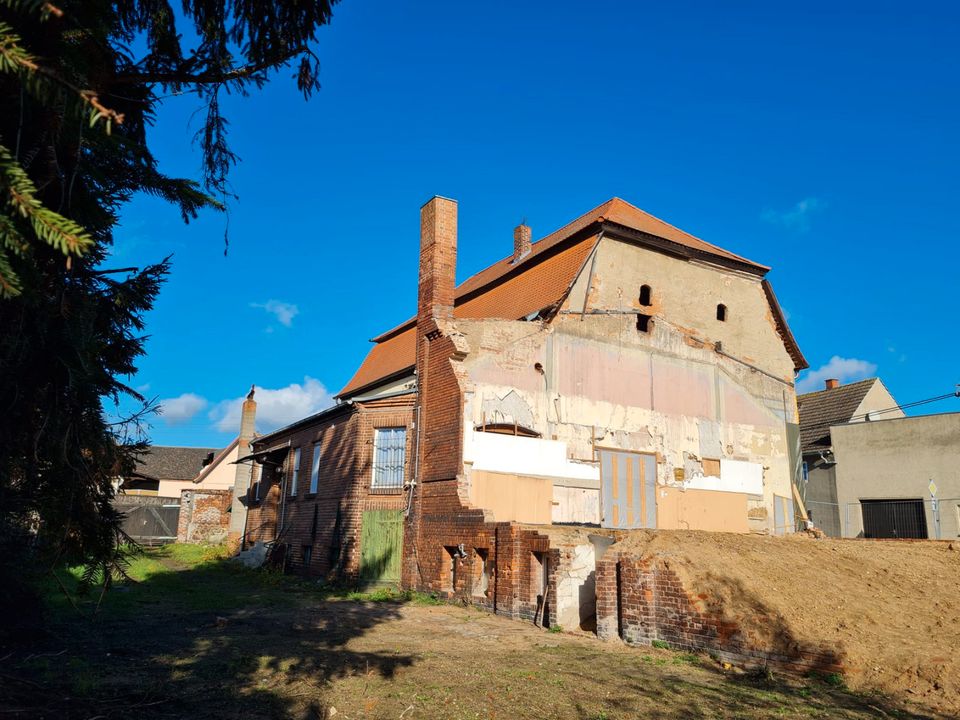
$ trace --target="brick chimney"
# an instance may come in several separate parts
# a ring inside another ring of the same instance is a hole
[[[829,390],[836,389],[840,384],[839,380],[834,378],[825,380],[825,389]]]
[[[530,253],[531,249],[532,228],[523,222],[514,229],[514,250],[513,263],[517,263],[524,257]]]
[[[234,538],[240,538],[245,530],[246,510],[246,500],[249,490],[252,472],[252,461],[248,461],[236,464],[235,478],[229,532]],[[255,432],[255,421],[257,404],[254,399],[255,386],[251,386],[250,391],[242,405],[240,429],[238,444],[238,460],[248,456],[252,449],[251,445]]]
[[[418,295],[418,323],[429,319],[448,319],[453,317],[457,244],[457,202],[436,195],[421,208],[421,238]]]

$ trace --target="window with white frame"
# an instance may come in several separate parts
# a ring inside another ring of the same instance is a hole
[[[310,487],[309,493],[315,494],[318,489],[319,472],[320,462],[320,443],[318,442],[313,444],[313,453],[311,474]]]
[[[300,470],[301,454],[301,448],[297,447],[294,451],[293,466],[292,475],[290,485],[290,496],[296,496],[298,488],[298,479]]]
[[[401,492],[403,487],[406,445],[406,427],[392,427],[390,428],[375,428],[374,435],[373,474],[371,487],[373,491],[386,492]]]

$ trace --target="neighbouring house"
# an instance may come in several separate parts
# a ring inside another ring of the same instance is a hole
[[[842,511],[843,537],[958,539],[960,533],[960,412],[882,419],[838,425],[831,428],[836,465],[837,500]]]
[[[872,378],[841,386],[837,380],[827,380],[825,390],[798,396],[805,478],[800,485],[811,521],[834,537],[954,539],[960,536],[960,453],[960,414],[952,413],[907,417],[879,378]]]
[[[139,495],[179,498],[181,490],[192,486],[194,480],[212,466],[222,451],[215,448],[160,446],[152,446],[139,457],[136,468],[130,477],[123,478],[118,481],[118,491],[123,494],[132,496]],[[219,473],[215,473],[214,478],[219,480]],[[223,486],[229,487],[232,482]]]
[[[795,529],[794,485],[801,468],[794,377],[806,364],[765,276],[770,269],[681,231],[619,199],[610,200],[535,243],[527,225],[515,228],[510,255],[456,286],[457,202],[436,196],[422,208],[417,315],[381,335],[332,408],[255,440],[240,465],[253,465],[247,492],[246,542],[278,539],[289,547],[288,565],[308,574],[400,582],[405,586],[461,595],[509,616],[585,617],[595,564],[612,535],[633,528],[680,528],[779,534]]]
[[[871,417],[895,418],[904,416],[896,401],[879,378],[871,378],[841,386],[838,379],[827,379],[823,390],[799,395],[797,399],[801,430],[801,443],[803,459],[803,472],[800,487],[810,520],[828,536],[843,537],[843,522],[848,508],[839,503],[836,476],[836,459],[831,430],[833,426],[864,421]]]

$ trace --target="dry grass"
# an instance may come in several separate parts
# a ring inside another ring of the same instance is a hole
[[[589,636],[551,633],[469,608],[436,604],[424,596],[336,596],[290,578],[246,571],[195,550],[168,548],[150,552],[135,571],[143,581],[109,596],[97,619],[81,618],[65,603],[52,604],[48,635],[25,648],[7,649],[0,653],[0,708],[3,717],[24,718],[327,718],[573,718],[593,720],[623,718],[835,718],[920,717],[879,697],[855,696],[823,679],[791,680],[765,675],[748,676],[718,666],[707,657],[602,643]]]

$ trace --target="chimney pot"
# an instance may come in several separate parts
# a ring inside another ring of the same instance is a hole
[[[513,262],[516,263],[531,252],[532,231],[531,227],[522,222],[514,230],[514,251]]]
[[[839,380],[835,378],[825,380],[825,389],[829,390],[836,389],[840,384]]]

